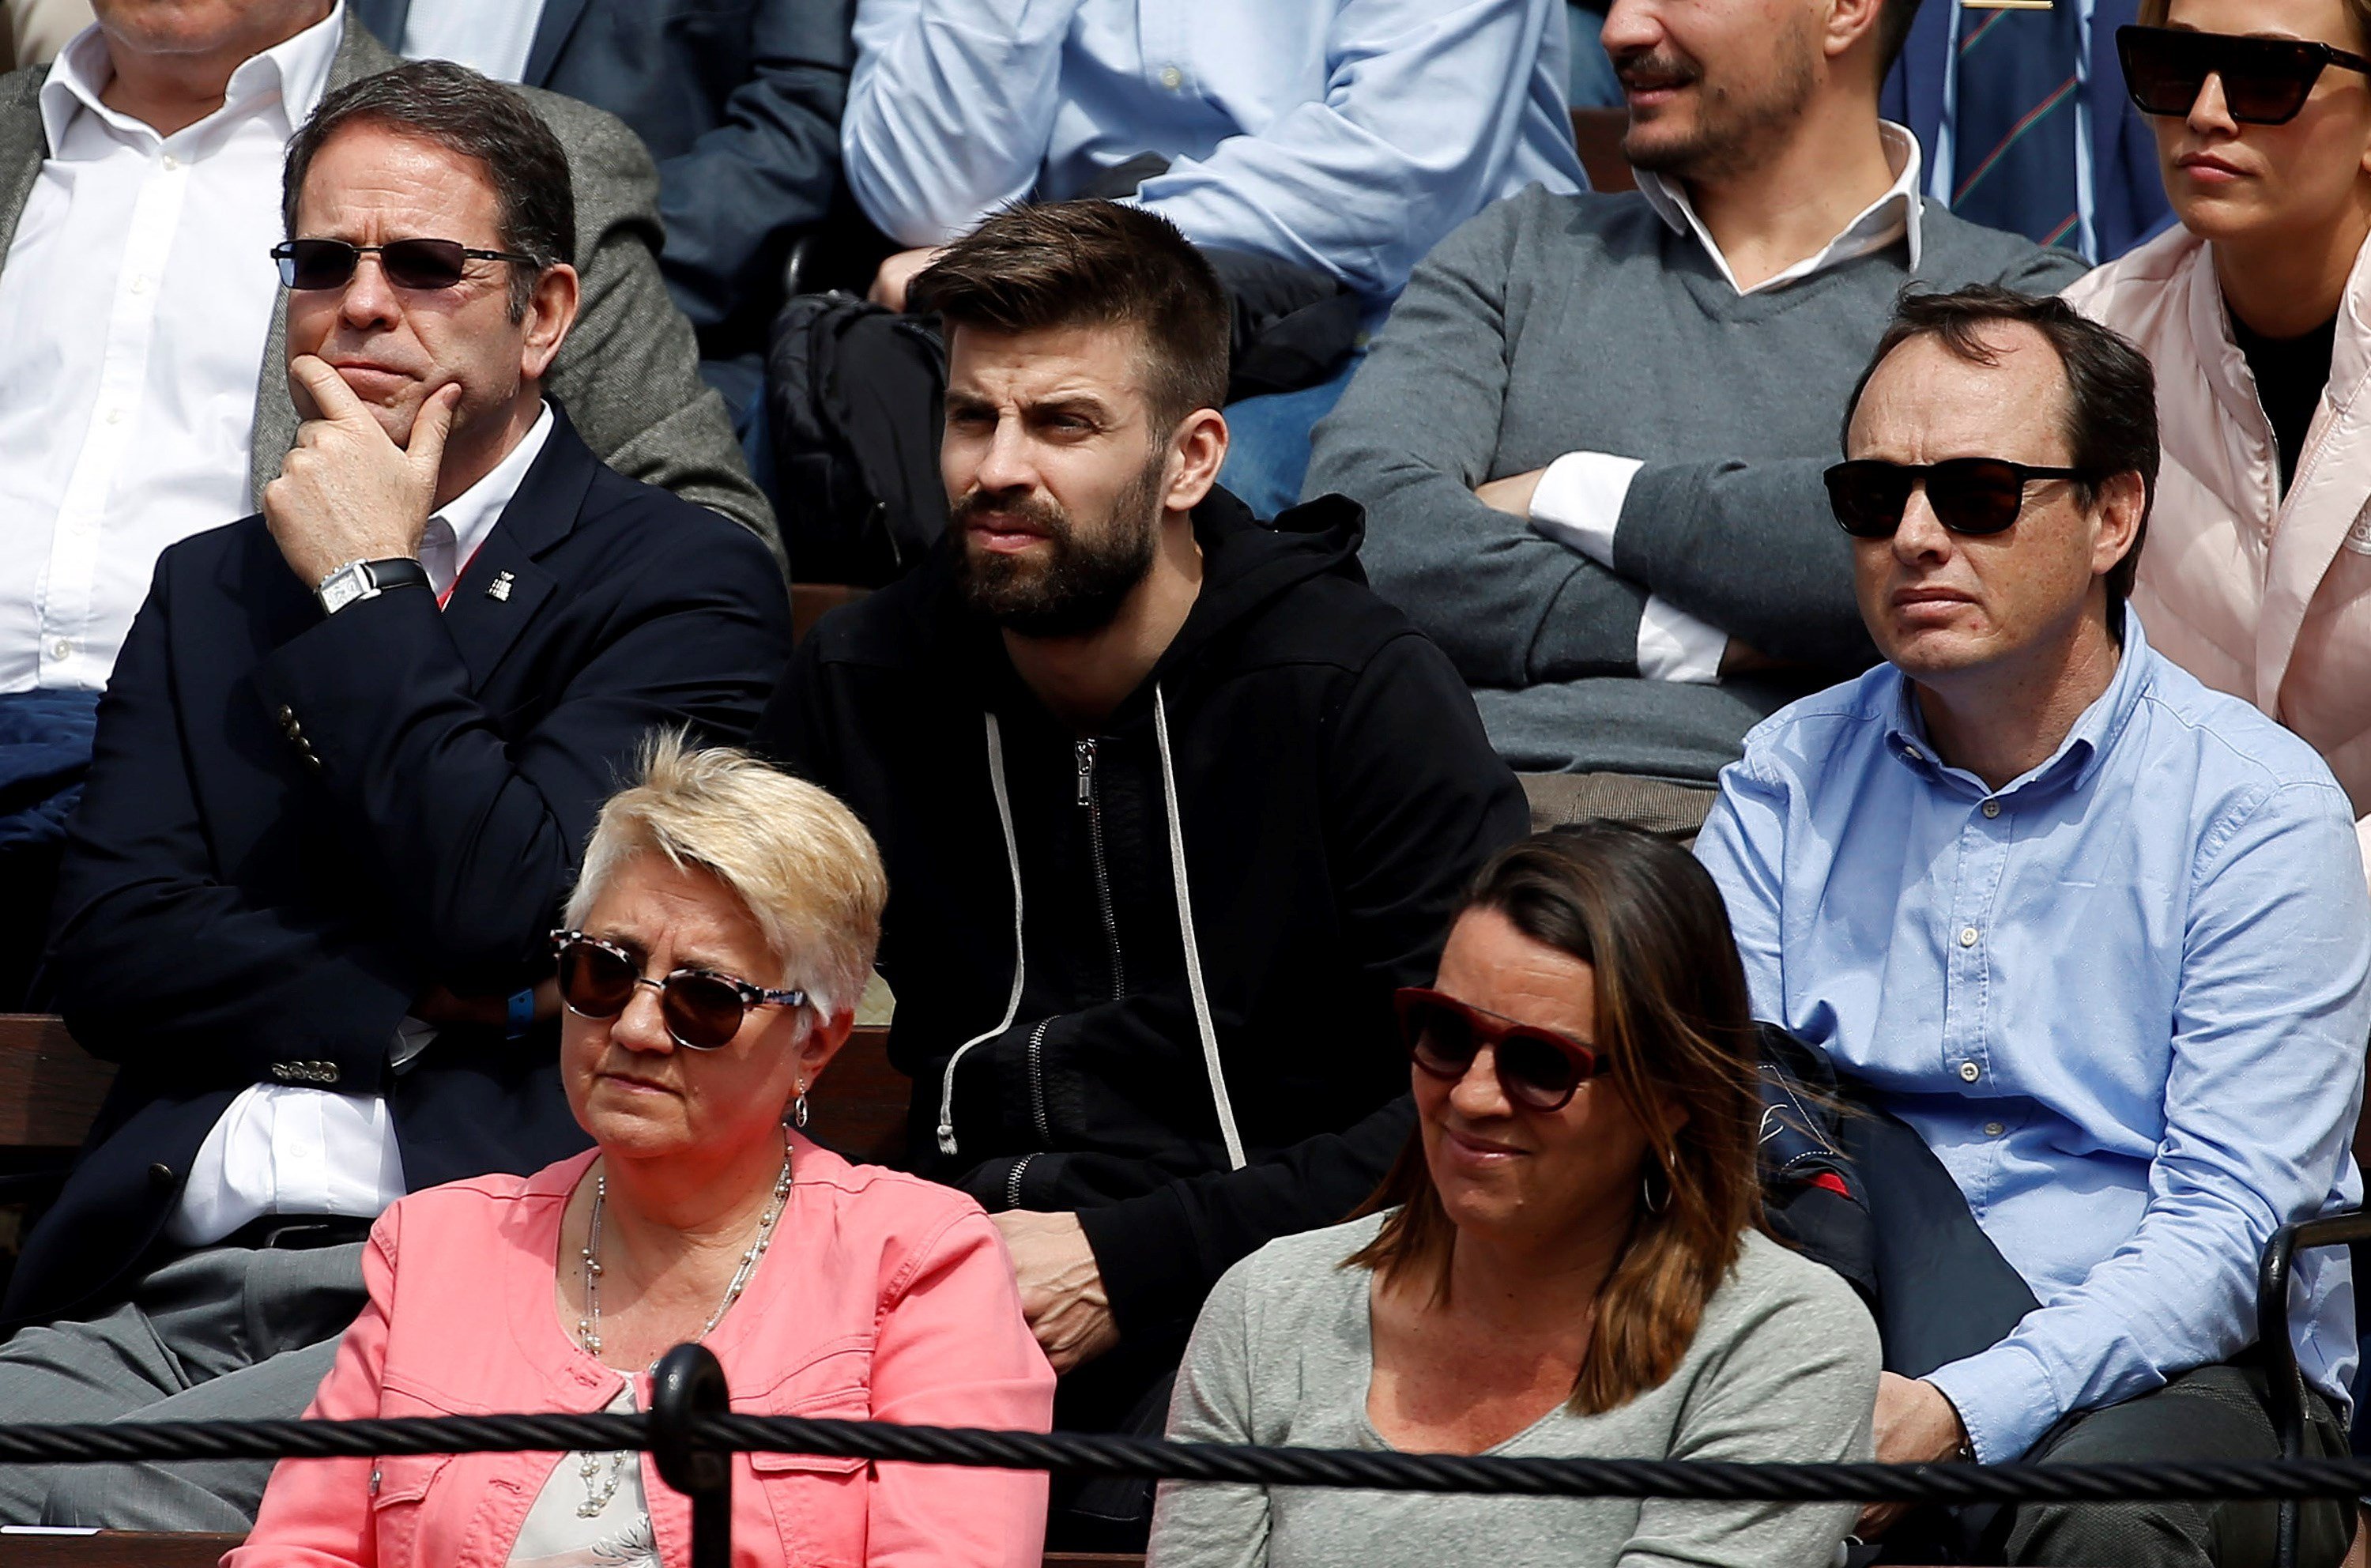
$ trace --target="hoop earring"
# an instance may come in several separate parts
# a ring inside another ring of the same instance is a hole
[[[1641,1174],[1641,1191],[1642,1204],[1648,1213],[1659,1215],[1666,1211],[1670,1205],[1671,1193],[1667,1182],[1660,1203],[1657,1201],[1652,1178],[1653,1166]]]
[[[795,1095],[791,1111],[790,1122],[795,1129],[803,1130],[807,1126],[810,1115],[808,1100],[802,1088]]]

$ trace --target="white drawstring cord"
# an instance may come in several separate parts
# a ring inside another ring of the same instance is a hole
[[[1241,1170],[1247,1162],[1223,1076],[1218,1044],[1207,996],[1192,916],[1180,812],[1173,766],[1163,693],[1155,684],[1156,731],[1162,771],[1174,893],[1192,1004],[1209,1081],[1231,1169]]]
[[[937,1144],[943,1156],[958,1153],[953,1121],[953,1101],[956,1070],[962,1059],[972,1048],[1008,1031],[1014,1022],[1024,990],[1024,970],[1023,881],[1001,751],[1000,730],[996,715],[984,712],[988,759],[992,791],[1004,840],[1012,889],[1014,957],[1011,993],[1001,1020],[989,1030],[966,1042],[951,1055],[943,1072],[942,1102],[937,1129]]]

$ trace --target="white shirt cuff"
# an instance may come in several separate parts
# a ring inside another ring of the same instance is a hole
[[[1642,678],[1699,684],[1717,684],[1728,640],[1727,633],[1657,596],[1648,596],[1637,631],[1637,663]]]
[[[1595,452],[1573,452],[1556,458],[1544,472],[1532,499],[1528,515],[1536,532],[1612,570],[1613,563],[1613,541],[1626,493],[1636,473],[1644,466],[1640,460]]]

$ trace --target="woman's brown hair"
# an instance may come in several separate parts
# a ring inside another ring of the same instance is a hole
[[[1691,856],[1665,839],[1616,824],[1588,822],[1537,835],[1503,850],[1479,874],[1458,911],[1495,910],[1529,938],[1593,966],[1598,1041],[1608,1066],[1592,1090],[1619,1092],[1647,1131],[1654,1167],[1641,1176],[1668,1195],[1659,1208],[1641,1205],[1632,1231],[1599,1294],[1594,1328],[1568,1405],[1581,1415],[1608,1412],[1669,1379],[1691,1345],[1706,1301],[1735,1263],[1746,1231],[1762,1224],[1756,1159],[1760,1113],[1756,1034],[1741,965],[1717,885]],[[1419,1130],[1360,1213],[1391,1212],[1375,1239],[1346,1263],[1375,1269],[1386,1282],[1431,1275],[1435,1305],[1448,1302],[1455,1230],[1433,1184]],[[1685,1113],[1669,1132],[1659,1105]]]
[[[2345,9],[2355,32],[2357,48],[2371,47],[2371,0],[2343,0]],[[2136,19],[2143,26],[2160,27],[2166,26],[2170,8],[2170,0],[2139,0]]]

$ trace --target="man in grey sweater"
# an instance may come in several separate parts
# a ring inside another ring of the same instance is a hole
[[[1342,491],[1367,507],[1370,578],[1446,650],[1472,686],[1494,744],[1519,771],[1579,774],[1545,791],[1564,814],[1621,815],[1650,826],[1693,831],[1749,727],[1782,705],[1876,662],[1853,597],[1848,543],[1830,515],[1820,471],[1837,455],[1839,413],[1905,284],[1949,290],[1974,281],[2053,294],[2083,270],[2075,256],[1966,223],[1922,198],[1917,144],[1878,114],[1879,86],[1906,31],[1915,0],[1785,0],[1781,26],[1762,0],[1705,0],[1685,7],[1615,0],[1602,34],[1629,98],[1625,153],[1637,170],[1638,193],[1553,195],[1535,188],[1494,205],[1453,233],[1422,263],[1339,408],[1317,428],[1306,494]]]

